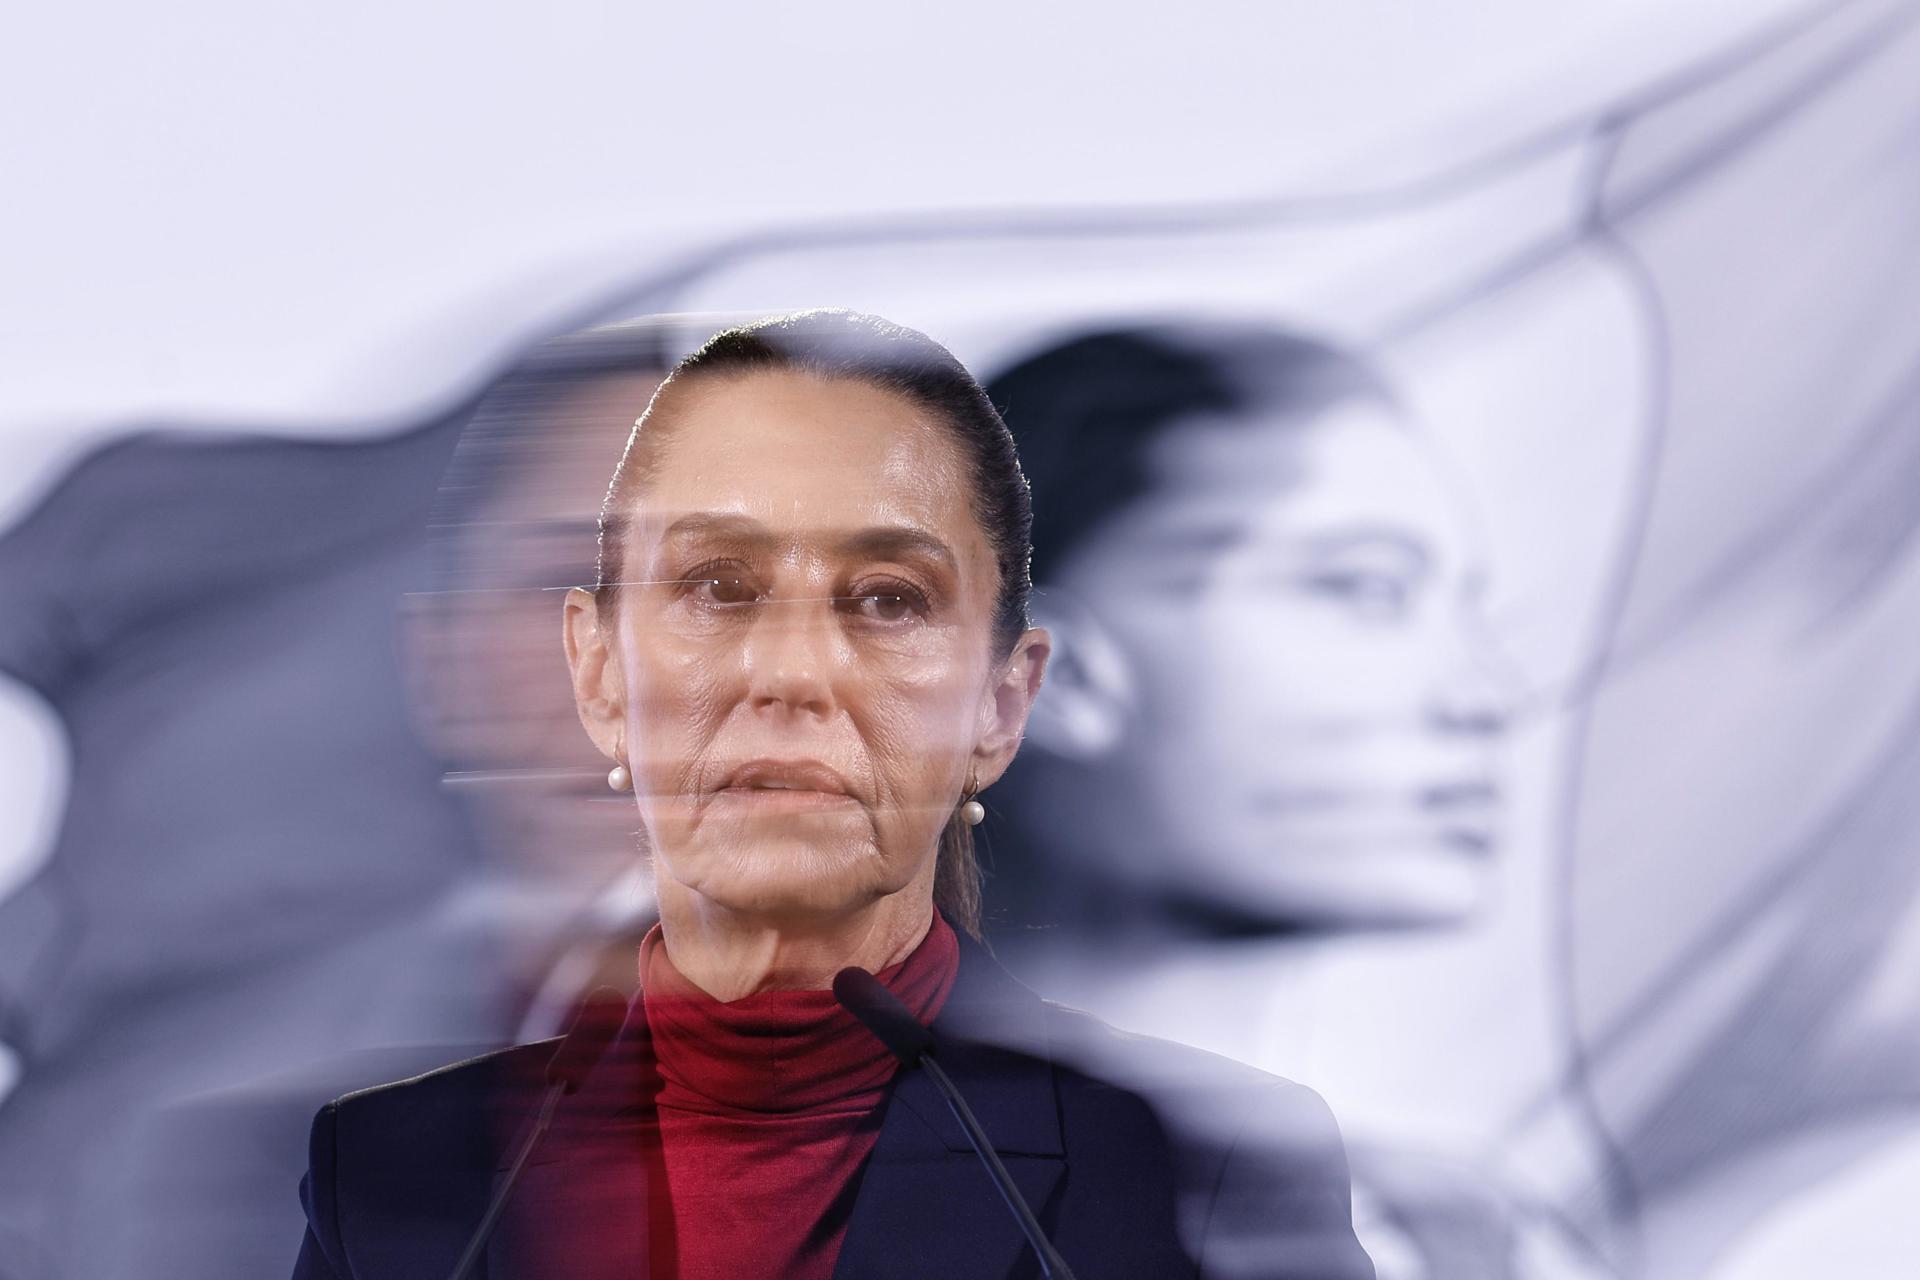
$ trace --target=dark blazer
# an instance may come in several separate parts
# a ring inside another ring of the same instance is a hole
[[[1340,1137],[1323,1101],[1303,1087],[1196,1050],[1116,1031],[1086,1014],[1041,1000],[962,932],[956,986],[931,1026],[937,1052],[1068,1263],[1080,1277],[1256,1277],[1292,1280],[1370,1280],[1374,1271],[1352,1232],[1348,1174]],[[510,1049],[339,1099],[320,1110],[312,1129],[309,1171],[300,1187],[309,1222],[294,1280],[433,1280],[449,1273],[510,1158],[498,1112],[512,1078],[536,1078],[555,1050],[550,1041]],[[834,1271],[837,1277],[1037,1277],[1037,1260],[926,1073],[908,1070],[896,1077]],[[484,1274],[497,1280],[537,1273],[539,1205],[554,1195],[591,1195],[591,1172],[571,1165],[563,1142],[532,1162],[489,1249]],[[645,1252],[632,1214],[610,1209],[607,1248]],[[644,1017],[636,1000],[620,1036],[644,1035]]]

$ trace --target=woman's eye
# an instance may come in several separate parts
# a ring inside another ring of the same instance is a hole
[[[1382,621],[1393,620],[1403,616],[1408,608],[1410,591],[1407,584],[1386,575],[1363,573],[1325,573],[1311,576],[1306,580],[1310,590],[1335,601],[1363,618]]]
[[[878,589],[847,597],[844,603],[857,615],[867,620],[885,623],[894,623],[906,621],[927,611],[924,600],[915,592],[897,589]]]
[[[737,574],[718,574],[701,582],[698,588],[709,602],[720,605],[735,606],[753,603],[758,598],[755,589],[745,578]]]

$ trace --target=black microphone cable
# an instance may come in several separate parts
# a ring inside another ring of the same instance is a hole
[[[577,1093],[588,1073],[607,1052],[616,1036],[601,1036],[598,1025],[586,1016],[590,1008],[615,1001],[625,1005],[625,998],[610,986],[595,989],[577,1005],[569,1025],[545,1072],[546,1087],[537,1113],[524,1134],[505,1174],[448,1280],[464,1280],[484,1250],[531,1155],[549,1129],[561,1098]]]
[[[872,973],[857,967],[849,967],[836,974],[832,987],[836,1000],[908,1068],[921,1067],[932,1079],[985,1166],[995,1186],[1035,1252],[1045,1275],[1052,1280],[1075,1280],[1073,1272],[1050,1241],[962,1095],[933,1055],[933,1036]]]

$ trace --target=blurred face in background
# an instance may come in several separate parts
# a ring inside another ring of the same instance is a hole
[[[1247,414],[1194,416],[1171,425],[1152,447],[1153,493],[1112,517],[1065,560],[1050,587],[1087,612],[1085,632],[1109,643],[1107,692],[1093,697],[1112,708],[1112,746],[1080,775],[1095,794],[1088,812],[1114,815],[1081,850],[1129,879],[1243,916],[1336,926],[1454,920],[1478,906],[1501,833],[1501,743],[1507,708],[1478,608],[1479,565],[1463,503],[1437,460],[1383,402],[1349,397],[1304,421],[1263,421]],[[1062,635],[1062,661],[1071,666],[1072,633]],[[1097,669],[1072,677],[1100,685]]]
[[[496,419],[492,431],[507,438],[484,476],[485,496],[451,538],[458,567],[420,615],[418,677],[435,741],[451,764],[450,781],[476,804],[491,843],[523,871],[596,886],[633,864],[637,826],[629,804],[606,789],[606,764],[579,733],[566,663],[556,643],[556,614],[565,588],[594,580],[598,505],[634,422],[659,382],[655,374],[594,375]]]

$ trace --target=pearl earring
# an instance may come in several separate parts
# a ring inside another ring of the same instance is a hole
[[[969,799],[960,808],[960,815],[963,821],[969,826],[978,826],[986,817],[984,806],[977,800]]]
[[[616,764],[609,772],[607,776],[607,784],[613,792],[626,792],[631,788],[632,780],[630,770],[623,764]]]

